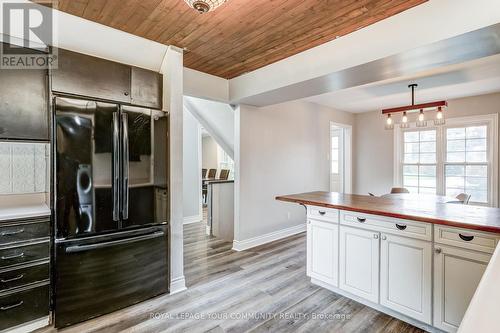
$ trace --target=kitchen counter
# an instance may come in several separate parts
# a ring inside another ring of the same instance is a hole
[[[3,207],[0,203],[0,222],[3,221],[15,219],[31,218],[34,217],[49,216],[51,213],[50,208],[46,204],[26,205],[12,207]]]
[[[420,201],[385,198],[361,195],[345,194],[330,192],[317,191],[290,195],[277,196],[276,200],[291,202],[308,205],[325,207],[357,212],[411,220],[444,225],[489,232],[500,233],[500,209],[488,207],[456,204],[437,203],[425,200]]]

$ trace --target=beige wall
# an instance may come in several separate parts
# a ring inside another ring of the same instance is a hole
[[[352,125],[354,118],[352,114],[338,111],[309,102],[290,102],[262,108],[258,108],[242,105],[237,109],[235,131],[236,188],[236,211],[235,240],[241,241],[298,225],[305,225],[305,209],[297,205],[276,201],[274,196],[286,194],[329,189],[329,127],[330,121]]]
[[[363,113],[355,115],[353,141],[353,192],[359,194],[366,194],[370,192],[377,194],[387,193],[393,185],[394,131],[384,130],[385,119],[379,110],[371,112]],[[500,113],[500,93],[492,94],[449,100],[449,105],[444,112],[446,118]]]
[[[206,169],[217,169],[218,167],[217,154],[217,144],[214,139],[210,136],[205,136],[202,140],[202,167]]]

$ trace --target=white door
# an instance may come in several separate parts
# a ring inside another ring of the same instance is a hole
[[[330,191],[344,193],[345,190],[344,181],[344,129],[340,127],[335,126],[331,125],[331,140],[330,163],[330,168],[331,172],[330,179]]]
[[[381,234],[380,285],[380,304],[427,324],[431,324],[432,280],[432,243],[425,241],[390,235]]]
[[[308,220],[307,229],[307,275],[311,277],[319,280],[334,286],[338,286],[338,224],[331,223],[314,220]]]
[[[456,332],[479,283],[482,276],[491,257],[489,254],[440,245],[436,243],[434,258],[434,322],[433,326],[448,332]]]
[[[377,232],[342,226],[340,226],[340,243],[339,258],[340,264],[339,275],[340,279],[339,283],[339,287],[344,290],[358,296],[377,304],[379,300],[379,233]]]

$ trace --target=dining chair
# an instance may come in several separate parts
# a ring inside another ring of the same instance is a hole
[[[210,169],[208,170],[208,174],[207,178],[215,178],[217,171],[217,169]]]
[[[464,204],[468,204],[470,200],[471,196],[471,195],[465,193],[461,193],[456,196],[456,198],[457,200]]]
[[[219,177],[219,179],[223,180],[227,180],[229,176],[230,170],[226,169],[221,169]]]
[[[206,178],[207,172],[208,170],[205,168],[203,168],[202,171],[202,178]]]
[[[408,189],[401,187],[392,187],[390,193],[393,194],[406,193],[410,193]]]

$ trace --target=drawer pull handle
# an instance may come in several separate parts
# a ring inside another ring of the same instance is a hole
[[[23,301],[19,301],[18,303],[6,306],[4,306],[0,307],[1,312],[2,311],[5,311],[11,309],[21,306],[24,302]]]
[[[5,260],[13,259],[17,258],[24,257],[24,253],[23,252],[19,254],[17,254],[6,256],[1,256],[0,259]]]
[[[397,228],[397,229],[401,230],[405,230],[407,227],[407,225],[397,224],[395,224]]]
[[[5,231],[0,233],[0,236],[11,236],[23,233],[24,231],[24,229],[18,229],[20,230],[12,231]]]
[[[327,213],[324,211],[318,211],[319,214],[323,216],[324,215]]]
[[[363,218],[357,217],[357,221],[361,223],[364,223],[366,220],[366,218]]]
[[[474,236],[468,236],[460,234],[459,233],[459,237],[463,240],[466,241],[470,241],[474,239]]]
[[[6,283],[16,281],[22,279],[24,276],[24,274],[21,274],[17,276],[12,278],[6,279],[0,279],[1,284],[2,283]]]

